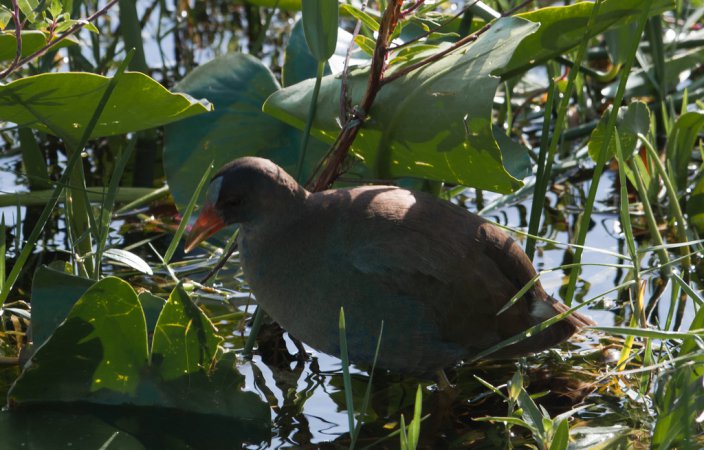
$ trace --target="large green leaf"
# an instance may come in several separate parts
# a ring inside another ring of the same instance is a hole
[[[587,31],[587,25],[594,2],[581,2],[566,6],[548,7],[516,15],[541,25],[540,30],[522,40],[508,64],[496,71],[504,77],[510,77],[535,65],[557,56],[579,44],[584,38]],[[594,26],[589,29],[589,37],[595,36],[614,25],[623,26],[629,24],[638,17],[643,6],[643,0],[605,0],[601,5]],[[672,0],[656,0],[653,5],[651,13],[655,14],[675,5]]]
[[[152,364],[163,380],[167,381],[200,371],[209,371],[217,352],[219,343],[223,340],[215,334],[216,330],[212,324],[197,306],[193,304],[181,285],[178,285],[172,292],[159,317],[157,322],[152,345]]]
[[[212,162],[218,167],[237,157],[255,155],[271,159],[291,173],[295,171],[301,133],[297,130],[262,113],[261,108],[265,98],[280,88],[271,71],[255,58],[244,54],[231,54],[216,59],[197,68],[179,83],[176,89],[196,97],[207,97],[216,107],[215,111],[205,116],[195,117],[167,126],[165,134],[164,167],[170,190],[179,208],[187,204],[207,166]],[[320,143],[310,142],[305,173],[309,173],[311,167],[322,155],[327,147]]]
[[[365,164],[376,172],[376,176],[384,178],[410,176],[450,182],[506,193],[516,189],[523,184],[507,172],[503,166],[501,153],[492,132],[491,116],[493,96],[500,80],[492,74],[507,63],[522,38],[535,31],[539,25],[519,18],[503,18],[469,47],[466,53],[452,55],[396,80],[385,86],[379,93],[367,120],[352,146],[353,151],[365,160]],[[312,89],[313,81],[306,81],[274,93],[264,105],[264,111],[297,127],[303,128]],[[339,132],[338,120],[340,79],[330,76],[323,79],[313,133],[331,142]],[[366,87],[367,70],[352,71],[349,81],[348,91],[353,104],[358,104]]]
[[[8,394],[9,405],[15,409],[40,404],[130,405],[213,415],[225,420],[250,421],[252,427],[262,430],[268,429],[270,417],[268,405],[253,393],[243,392],[244,378],[235,368],[235,353],[221,353],[218,344],[221,339],[214,334],[214,327],[197,307],[192,304],[180,286],[175,289],[157,320],[151,363],[147,348],[147,327],[141,301],[157,309],[160,302],[155,298],[139,300],[135,291],[125,282],[112,276],[97,282],[82,294],[67,316],[45,343],[38,348]],[[76,292],[58,290],[57,294],[72,297]],[[42,276],[60,280],[55,273],[46,272]],[[67,299],[58,299],[59,304],[65,304]]]
[[[75,144],[82,135],[110,81],[108,77],[87,73],[47,73],[23,78],[0,87],[0,120],[13,122],[23,126],[28,126],[57,135]],[[212,106],[206,101],[197,101],[183,94],[173,94],[151,78],[141,73],[129,72],[121,76],[92,133],[92,137],[113,135],[155,127],[211,110]]]
[[[96,283],[86,291],[76,303],[65,321],[33,356],[29,365],[12,387],[9,397],[11,403],[17,403],[77,401],[81,400],[99,403],[110,403],[115,401],[115,395],[132,395],[136,393],[141,374],[147,362],[147,336],[144,315],[136,294],[129,284],[115,277],[108,277]]]

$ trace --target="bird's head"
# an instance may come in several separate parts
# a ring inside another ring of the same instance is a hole
[[[279,215],[288,213],[287,209],[295,206],[297,200],[305,199],[308,194],[295,180],[276,164],[267,159],[255,157],[244,157],[232,161],[221,168],[213,177],[207,192],[205,202],[186,240],[185,251],[189,252],[200,243],[227,225],[251,223],[257,221],[266,221],[274,219]]]

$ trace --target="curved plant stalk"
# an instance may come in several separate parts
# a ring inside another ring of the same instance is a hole
[[[619,169],[618,173],[620,185],[619,200],[619,214],[621,226],[625,239],[629,254],[633,263],[633,278],[637,283],[629,289],[631,303],[638,305],[638,310],[644,313],[643,303],[642,301],[644,293],[645,284],[641,282],[639,261],[637,252],[630,218],[626,174],[626,163],[619,137],[618,130],[615,130],[614,136],[615,146],[615,156],[617,160]],[[623,368],[628,361],[629,361],[635,337],[629,334],[624,342],[620,357],[617,363],[617,368]],[[634,328],[637,324],[636,318],[637,314],[632,314],[629,326]],[[642,322],[641,326],[646,326]]]
[[[122,214],[158,199],[166,196],[170,193],[167,185],[160,188],[151,189],[147,188],[146,192],[136,198],[132,197],[128,200],[120,200],[123,201],[129,201],[129,203],[125,204],[115,211],[118,214]]]

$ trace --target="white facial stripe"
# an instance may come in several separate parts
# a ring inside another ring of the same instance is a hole
[[[223,179],[223,177],[221,176],[212,181],[210,185],[206,194],[206,202],[209,204],[215,205],[219,196],[220,191]]]

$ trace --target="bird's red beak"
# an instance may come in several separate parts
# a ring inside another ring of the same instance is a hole
[[[222,219],[211,204],[206,204],[201,211],[195,223],[191,229],[186,240],[184,251],[188,253],[201,242],[211,236],[219,230],[223,228],[225,224]]]

